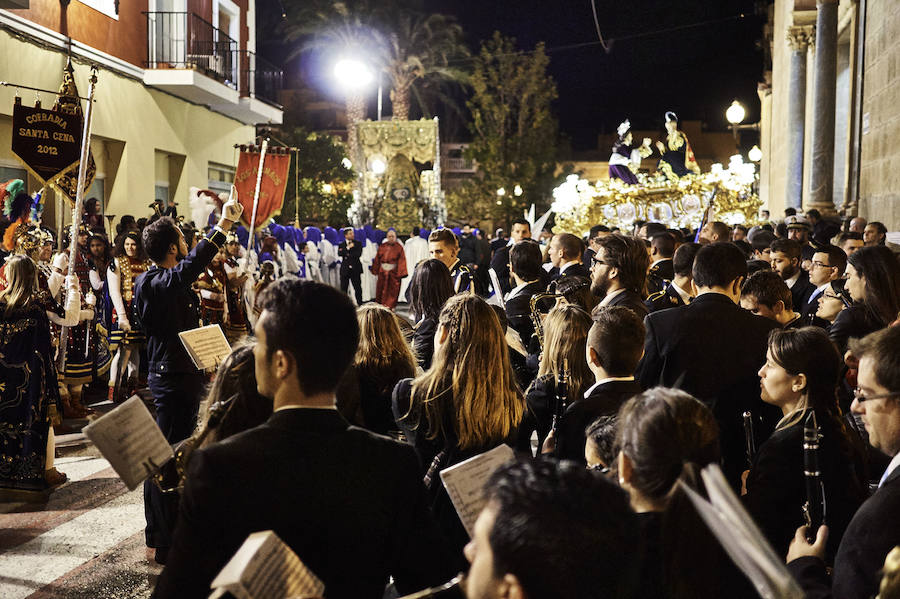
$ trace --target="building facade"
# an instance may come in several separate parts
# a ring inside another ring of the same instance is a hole
[[[759,87],[762,106],[761,132],[763,156],[761,167],[761,197],[776,217],[787,207],[818,209],[824,213],[861,216],[884,222],[890,230],[900,229],[900,148],[895,141],[900,131],[900,3],[894,0],[776,0],[771,8],[767,36],[771,48],[772,66],[766,82]]]
[[[29,176],[11,152],[12,110],[16,95],[29,106],[39,99],[45,107],[53,106],[55,95],[16,88],[14,84],[56,91],[70,57],[79,94],[87,96],[92,64],[98,68],[91,146],[98,173],[86,196],[98,198],[106,215],[133,215],[138,218],[153,213],[149,206],[155,200],[178,202],[179,213],[189,215],[189,187],[229,190],[237,160],[235,145],[253,141],[257,124],[280,124],[283,115],[278,100],[281,72],[255,54],[255,0],[74,0],[65,7],[57,0],[30,0],[26,9],[0,10],[0,80],[14,85],[0,88],[0,181],[16,178],[28,179],[28,192],[39,190],[40,183]],[[54,227],[72,218],[59,193],[45,193],[45,223]]]

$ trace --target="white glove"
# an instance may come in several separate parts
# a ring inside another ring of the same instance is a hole
[[[236,222],[240,217],[243,211],[243,206],[238,202],[236,198],[235,198],[225,203],[222,208],[222,219]]]
[[[91,292],[90,292],[86,295],[85,299],[85,303],[93,308],[96,304],[97,303],[97,299],[95,294]]]
[[[131,332],[132,328],[128,319],[123,317],[119,319],[118,325],[121,330],[125,332]]]

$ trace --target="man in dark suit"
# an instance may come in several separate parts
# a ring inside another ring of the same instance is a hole
[[[833,245],[829,245],[820,248],[813,256],[808,276],[811,284],[815,287],[807,299],[805,305],[796,307],[803,317],[805,323],[825,328],[830,324],[826,321],[815,317],[819,304],[819,299],[831,282],[843,277],[847,262],[847,256],[843,250]]]
[[[590,228],[587,243],[587,247],[582,256],[582,264],[589,269],[593,258],[599,249],[599,239],[609,234],[610,232],[609,227],[602,225],[596,225]]]
[[[490,241],[490,252],[492,257],[494,252],[507,245],[508,243],[508,238],[502,228],[498,228],[495,232],[494,239]]]
[[[791,290],[793,305],[799,307],[805,306],[809,297],[816,288],[809,280],[808,274],[801,266],[802,256],[800,243],[790,239],[776,239],[771,246],[771,266],[781,277]]]
[[[734,487],[739,488],[741,472],[744,466],[744,437],[742,427],[742,413],[749,409],[757,420],[761,414],[767,418],[755,427],[760,440],[767,438],[771,430],[772,409],[761,402],[758,371],[766,359],[768,333],[778,325],[770,320],[753,315],[738,306],[742,285],[747,273],[745,257],[736,246],[726,242],[705,245],[697,253],[693,267],[693,279],[699,295],[689,304],[679,308],[654,312],[646,318],[645,354],[638,369],[638,379],[646,389],[656,386],[677,387],[692,394],[712,408],[719,424],[725,473]]]
[[[644,303],[650,312],[686,305],[693,299],[692,278],[693,263],[697,252],[701,246],[697,243],[690,242],[681,244],[675,252],[673,259],[673,279],[668,283],[663,291],[650,295]]]
[[[675,240],[669,232],[657,233],[652,237],[650,255],[651,263],[647,279],[649,295],[664,290],[674,277],[673,257],[675,250]]]
[[[548,253],[553,268],[549,272],[550,282],[555,281],[564,276],[581,276],[590,279],[590,269],[581,263],[581,257],[583,253],[583,245],[580,239],[571,233],[561,233],[553,236],[549,244]]]
[[[448,228],[434,230],[430,234],[428,240],[430,257],[441,261],[446,265],[450,273],[455,293],[469,291],[474,282],[470,268],[459,259],[459,243],[455,234]]]
[[[174,444],[190,436],[193,431],[206,381],[204,373],[198,370],[182,344],[178,333],[199,327],[199,299],[191,286],[225,244],[227,232],[242,213],[242,206],[234,200],[223,205],[222,217],[216,227],[189,252],[184,235],[171,217],[162,217],[146,227],[142,234],[143,245],[154,266],[136,279],[134,294],[135,313],[147,337],[148,383],[156,410],[156,421],[168,442]],[[147,546],[156,548],[155,561],[165,564],[177,515],[178,494],[163,494],[156,485],[148,480],[144,486],[145,515],[147,522],[145,533]]]
[[[354,306],[346,295],[321,283],[281,279],[268,287],[262,299],[263,311],[255,326],[256,385],[262,395],[273,399],[274,414],[262,425],[196,452],[191,460],[169,563],[159,579],[155,597],[204,597],[212,580],[252,531],[273,530],[324,583],[328,598],[380,599],[391,575],[402,594],[449,580],[462,560],[448,555],[429,512],[415,454],[409,446],[349,425],[334,408],[335,388],[355,355],[359,334]],[[329,338],[328,352],[308,340]]]
[[[561,459],[566,459],[585,464],[585,431],[598,417],[617,414],[620,407],[629,399],[643,390],[633,375],[643,352],[645,330],[640,318],[631,310],[623,306],[612,306],[598,313],[589,332],[587,340],[588,364],[595,378],[595,384],[581,397],[573,399],[561,418],[558,426],[556,455]]]
[[[340,284],[342,292],[347,293],[349,285],[352,281],[357,305],[363,305],[361,280],[362,268],[360,258],[363,248],[363,244],[355,240],[355,233],[353,227],[346,227],[343,232],[345,240],[338,245],[338,253],[342,260],[340,268]]]
[[[491,268],[496,272],[502,291],[504,295],[510,291],[512,287],[510,279],[509,266],[509,251],[512,246],[522,240],[531,238],[531,232],[529,222],[523,219],[518,219],[512,222],[511,234],[510,239],[507,245],[496,250],[491,261]]]
[[[829,585],[823,560],[827,530],[820,527],[815,544],[811,545],[805,541],[806,527],[799,529],[788,554],[789,568],[799,581],[810,598],[868,599],[878,592],[884,560],[889,551],[900,544],[900,506],[900,327],[891,327],[871,334],[858,341],[851,342],[851,351],[859,360],[857,395],[851,406],[853,413],[862,419],[871,445],[893,458],[880,479],[878,490],[858,510],[844,533],[835,558],[831,589]]]
[[[532,240],[526,239],[515,244],[509,251],[510,264],[512,277],[516,285],[504,298],[505,310],[509,324],[519,335],[525,347],[529,347],[534,330],[530,305],[531,298],[536,294],[545,291],[541,278],[542,272],[542,255],[539,245]]]
[[[643,302],[646,296],[646,276],[649,265],[649,259],[644,241],[619,234],[611,234],[601,239],[599,253],[592,259],[591,276],[591,292],[602,300],[593,310],[597,311],[607,306],[623,305],[633,310],[642,318],[649,312]]]

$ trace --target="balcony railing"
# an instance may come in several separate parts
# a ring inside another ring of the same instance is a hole
[[[236,90],[238,89],[238,43],[226,34],[195,14],[184,12],[147,12],[148,42],[147,68],[162,69],[166,68],[179,69],[191,68],[199,70]]]
[[[241,51],[241,75],[240,79],[242,95],[247,95],[281,108],[278,95],[282,88],[282,70],[276,67],[254,52],[246,51]]]

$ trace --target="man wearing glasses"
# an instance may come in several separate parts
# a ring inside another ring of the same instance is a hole
[[[811,293],[805,304],[795,307],[802,315],[804,323],[824,328],[828,326],[828,322],[815,317],[816,312],[819,306],[819,299],[833,281],[843,277],[847,262],[847,256],[843,250],[833,245],[827,245],[816,251],[812,259],[809,274],[809,282],[816,287]]]
[[[851,409],[863,422],[872,446],[893,458],[879,481],[878,489],[858,510],[845,532],[835,558],[831,596],[847,599],[866,599],[877,594],[880,578],[880,570],[889,551],[900,542],[900,425],[900,327],[890,327],[850,342],[851,352],[859,361],[858,386]],[[827,586],[823,556],[828,529],[820,529],[813,545],[807,544],[801,527],[788,553],[789,567],[807,591]]]

